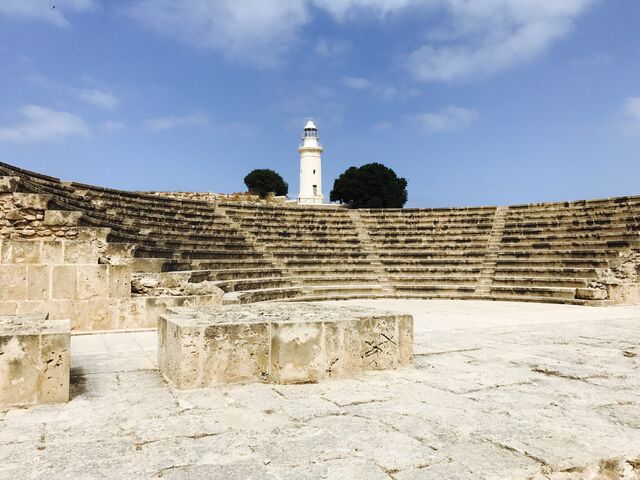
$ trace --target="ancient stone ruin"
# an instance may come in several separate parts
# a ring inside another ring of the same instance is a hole
[[[73,332],[155,327],[159,316],[167,307],[251,303],[270,300],[287,301],[369,298],[480,299],[546,302],[586,305],[639,304],[639,197],[501,207],[382,210],[349,210],[334,206],[254,205],[188,200],[114,190],[67,182],[0,163],[0,314],[48,313],[50,319],[70,319]]]
[[[224,383],[245,382],[266,382],[286,384],[311,383],[330,378],[358,377],[364,370],[381,370],[410,365],[413,354],[413,321],[411,315],[400,315],[358,308],[337,307],[330,309],[318,305],[274,302],[240,307],[232,306],[197,308],[178,307],[161,316],[158,327],[158,354],[160,370],[171,383],[181,389],[206,387]]]
[[[640,197],[496,207],[378,210],[351,210],[333,205],[290,205],[205,194],[129,192],[67,182],[0,163],[0,478],[85,478],[88,472],[107,478],[491,478],[530,479],[640,478],[638,307],[640,303]]]
[[[165,375],[177,385],[204,385],[238,378],[282,382],[309,381],[327,376],[329,356],[310,374],[309,365],[302,367],[308,373],[286,374],[275,359],[288,349],[275,332],[287,319],[266,323],[255,320],[244,322],[230,310],[221,309],[219,305],[240,305],[269,301],[289,302],[365,298],[482,299],[564,303],[580,305],[639,304],[640,197],[627,197],[588,201],[495,207],[383,210],[350,210],[336,206],[273,205],[196,200],[190,196],[135,193],[67,182],[0,163],[0,315],[44,315],[53,320],[70,320],[72,332],[155,328],[161,317],[161,331],[200,332],[161,337],[161,353],[166,361]],[[191,360],[171,354],[181,344],[213,330],[216,338],[230,324],[216,312],[228,312],[239,330],[222,335],[254,335],[258,328],[265,330],[257,348],[271,359],[269,364],[230,374],[228,380],[214,371],[207,379],[171,374]],[[344,331],[355,328],[350,320],[314,320],[323,328],[311,336],[327,347],[326,325],[353,325]],[[176,307],[207,307],[198,312]],[[316,316],[336,319],[333,315],[316,312]],[[354,348],[362,355],[366,349],[360,344]]]

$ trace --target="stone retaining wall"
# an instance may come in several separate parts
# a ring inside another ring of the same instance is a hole
[[[211,203],[220,202],[226,202],[252,204],[259,205],[283,204],[287,201],[287,196],[276,196],[270,195],[265,198],[260,198],[259,196],[244,192],[228,194],[224,194],[209,192],[140,192],[143,193],[163,197],[182,200],[187,200],[202,201]]]
[[[104,239],[96,237],[83,240],[17,240],[5,238],[0,241],[0,315],[21,315],[35,313],[48,314],[51,319],[70,319],[72,331],[87,331],[123,329],[156,328],[157,318],[169,306],[192,305],[208,305],[222,302],[221,295],[167,295],[131,297],[131,267],[123,256],[116,257],[119,264],[103,263],[109,259],[103,255]]]
[[[68,238],[77,238],[79,231],[77,225],[81,214],[77,212],[69,212],[52,210],[47,211],[48,198],[44,195],[18,192],[3,192],[0,188],[0,237],[37,239]]]

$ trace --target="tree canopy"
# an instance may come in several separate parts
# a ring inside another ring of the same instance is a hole
[[[288,191],[288,185],[278,173],[270,169],[255,169],[248,174],[244,179],[244,182],[250,193],[258,195],[262,198],[265,198],[270,192],[274,192],[276,196],[280,196],[287,195]]]
[[[350,167],[335,180],[330,195],[330,201],[338,201],[352,208],[402,208],[407,200],[407,180],[397,176],[393,170],[380,163],[371,163],[358,167]]]

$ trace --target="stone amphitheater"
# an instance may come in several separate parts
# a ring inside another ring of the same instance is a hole
[[[566,479],[640,479],[640,197],[493,207],[355,210],[340,207],[260,204],[196,195],[129,192],[64,181],[0,163],[0,478],[250,478],[415,479],[419,478]]]

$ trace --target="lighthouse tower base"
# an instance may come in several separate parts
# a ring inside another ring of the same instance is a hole
[[[302,197],[303,196],[298,197],[298,203],[301,204],[310,204],[319,205],[324,203],[324,197],[321,195],[316,196]]]

